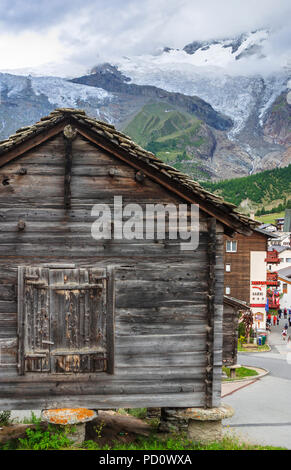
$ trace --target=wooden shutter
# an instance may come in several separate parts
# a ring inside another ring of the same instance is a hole
[[[48,286],[49,272],[48,268],[39,268],[28,267],[19,269],[18,308],[18,325],[19,347],[19,370],[21,375],[25,372],[50,372],[49,350],[50,344],[50,329],[49,306],[49,290]]]
[[[114,300],[108,297],[113,291],[111,273],[107,278],[105,270],[78,268],[19,268],[19,359],[20,373],[28,372],[77,373],[90,373],[106,371],[113,374],[113,343],[114,339],[113,318]]]
[[[51,324],[53,343],[51,350],[51,359],[52,371],[57,373],[80,372],[96,372],[106,370],[106,333],[104,291],[104,277],[91,274],[88,269],[68,269],[64,270],[52,269],[50,273],[50,289],[51,293],[50,300]]]

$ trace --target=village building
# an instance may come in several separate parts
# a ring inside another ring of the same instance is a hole
[[[291,209],[286,209],[285,212],[284,222],[283,231],[291,233]]]
[[[280,307],[283,311],[286,307],[287,310],[291,309],[291,265],[288,272],[286,268],[285,267],[284,271],[286,274],[284,275],[279,272],[278,273],[279,286],[278,289],[280,293]]]
[[[223,321],[223,366],[233,366],[237,364],[238,330],[239,318],[241,314],[247,311],[251,310],[249,305],[245,302],[239,300],[226,295],[224,296]]]
[[[280,265],[279,268],[280,270],[291,266],[291,247],[289,246],[283,246],[271,245],[273,246],[269,247],[269,251],[274,251],[277,253]],[[273,272],[278,270],[278,265],[273,263],[269,263],[268,262],[267,267],[270,272]]]
[[[238,212],[235,206],[208,192],[190,178],[143,149],[110,125],[91,118],[81,110],[58,109],[34,125],[21,129],[0,145],[0,341],[1,351],[0,374],[0,409],[35,409],[79,406],[96,409],[120,407],[221,407],[221,382],[224,274],[224,237],[239,233],[238,238],[229,238],[232,244],[236,241],[240,252],[247,234],[254,238],[255,249],[265,249],[266,237],[255,230],[257,223]],[[157,232],[148,238],[142,233],[124,236],[126,222],[130,232],[136,228],[135,214],[149,204],[169,205],[173,209],[186,208],[186,228],[199,235],[199,242],[192,245],[180,231],[175,238],[170,236],[171,224],[166,225],[164,238]],[[192,205],[199,208],[199,226],[192,218]],[[241,298],[248,300],[249,286],[241,286]],[[102,220],[101,238],[98,238],[97,220]],[[244,255],[240,257],[244,277]],[[126,213],[120,205],[121,199],[126,208]],[[235,266],[231,258],[231,274]],[[233,284],[230,295],[235,296]]]
[[[283,217],[279,218],[275,219],[275,220],[277,231],[284,231],[284,227],[285,219],[286,218]]]
[[[225,270],[224,285],[225,295],[230,296],[247,303],[251,307],[254,314],[255,326],[259,328],[265,328],[266,313],[265,309],[267,296],[267,287],[268,283],[267,274],[267,263],[268,239],[277,239],[276,235],[257,227],[251,236],[247,237],[237,233],[233,238],[225,236],[224,264]]]
[[[258,227],[261,229],[266,231],[275,232],[277,231],[276,225],[269,223],[264,223],[266,224],[262,224]]]
[[[270,238],[268,243],[269,245],[269,249],[275,248],[279,246],[286,247],[291,247],[291,232],[276,232],[277,238],[277,239]]]

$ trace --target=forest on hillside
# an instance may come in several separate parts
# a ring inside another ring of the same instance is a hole
[[[283,168],[277,168],[272,170],[268,170],[241,178],[225,180],[218,182],[201,182],[200,184],[208,190],[220,195],[226,200],[239,206],[243,201],[247,199],[251,201],[260,208],[261,213],[271,212],[265,210],[264,206],[276,201],[280,200],[280,211],[291,204],[291,164]]]

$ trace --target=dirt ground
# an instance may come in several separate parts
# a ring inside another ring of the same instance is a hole
[[[98,411],[98,417],[91,422],[87,424],[86,431],[86,440],[93,440],[102,446],[108,444],[118,441],[118,442],[127,443],[134,442],[138,436],[148,436],[152,433],[152,428],[149,424],[142,420],[134,417],[128,414],[119,414],[113,411]]]
[[[152,433],[152,428],[149,424],[142,420],[125,413],[121,414],[110,410],[108,411],[98,411],[98,416],[91,422],[87,423],[86,428],[86,440],[92,440],[102,446],[107,444],[110,445],[115,442],[128,443],[134,442],[138,436],[148,436]],[[36,426],[33,424],[22,424],[16,423],[11,425],[0,427],[0,443],[4,443],[11,439],[22,438],[26,437],[26,429],[30,427],[32,429]],[[47,428],[47,424],[42,423],[43,430]]]

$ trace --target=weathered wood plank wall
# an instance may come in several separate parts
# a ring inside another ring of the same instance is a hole
[[[223,310],[223,365],[229,366],[237,364],[237,354],[238,332],[239,308],[224,303]]]
[[[18,408],[84,405],[95,408],[154,406],[205,406],[206,352],[206,328],[209,324],[208,311],[209,242],[208,217],[200,212],[200,243],[196,252],[182,251],[177,240],[120,240],[96,241],[91,237],[92,204],[106,203],[112,206],[114,194],[123,196],[124,203],[137,202],[143,206],[147,203],[179,203],[183,201],[147,178],[140,184],[135,178],[135,170],[78,137],[72,142],[73,152],[71,186],[71,208],[64,210],[64,143],[60,135],[0,169],[0,335],[1,353],[0,376],[0,408]],[[114,376],[103,372],[89,379],[80,375],[53,377],[46,373],[18,376],[17,369],[17,267],[54,263],[73,263],[78,267],[96,267],[115,266],[115,325]],[[213,306],[213,333],[210,338],[212,378],[208,406],[219,404],[222,337],[223,256],[223,227],[217,222],[215,255],[216,261]],[[19,219],[25,222],[24,230],[18,230]]]

